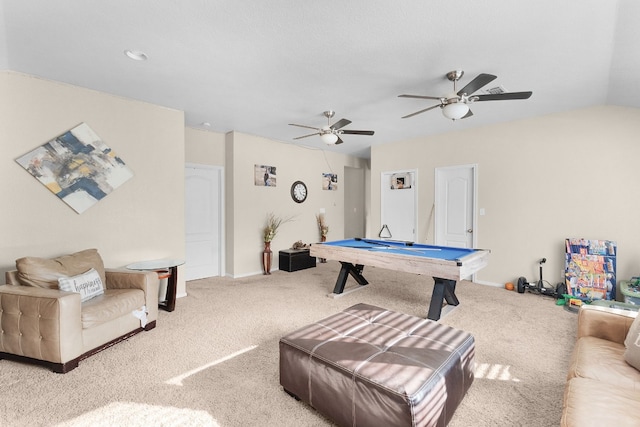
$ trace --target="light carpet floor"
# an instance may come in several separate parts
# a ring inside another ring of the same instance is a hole
[[[241,279],[215,278],[187,282],[187,297],[178,299],[176,311],[168,313],[161,310],[156,329],[135,336],[81,362],[78,368],[64,375],[53,373],[44,368],[4,360],[0,361],[0,426],[198,426],[215,427],[256,426],[332,426],[331,422],[305,404],[288,396],[279,385],[278,358],[278,339],[287,333],[357,303],[363,302],[425,318],[434,281],[429,277],[366,267],[364,273],[371,285],[338,298],[329,298],[341,264],[331,261],[313,268],[292,273],[277,271],[269,276],[255,276]],[[507,291],[503,289],[460,281],[456,292],[461,304],[444,316],[439,322],[473,333],[476,341],[476,378],[449,425],[453,427],[482,426],[557,426],[560,420],[566,371],[575,339],[577,316],[559,306],[549,297]],[[358,287],[350,278],[346,289]]]

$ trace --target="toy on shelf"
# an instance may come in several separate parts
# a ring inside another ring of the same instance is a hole
[[[640,305],[640,277],[633,277],[628,281],[620,281],[620,289],[621,293],[624,298],[624,302],[630,304]]]

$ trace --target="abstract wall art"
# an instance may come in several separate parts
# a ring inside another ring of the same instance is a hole
[[[86,123],[81,124],[16,159],[19,164],[46,187],[75,211],[80,214],[109,194],[128,180],[133,177],[133,173],[126,165],[123,160],[114,153]]]

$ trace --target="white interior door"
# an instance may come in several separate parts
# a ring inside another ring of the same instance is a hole
[[[417,242],[417,191],[416,187],[417,179],[417,170],[407,170],[405,171],[383,172],[381,175],[381,222],[379,230],[381,234],[377,237],[406,241]]]
[[[223,197],[223,176],[221,167],[187,164],[185,170],[185,214],[186,248],[185,280],[190,280],[223,275],[223,217],[222,201]]]
[[[475,209],[476,179],[476,164],[451,167],[437,168],[435,172],[435,242],[437,245],[468,248],[475,247]]]

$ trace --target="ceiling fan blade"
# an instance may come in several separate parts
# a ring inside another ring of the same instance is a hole
[[[338,135],[338,138],[335,144],[334,145],[342,144],[344,142]]]
[[[532,94],[531,90],[526,92],[510,92],[498,94],[491,94],[475,95],[474,97],[476,102],[483,101],[506,100],[528,99]]]
[[[336,130],[348,125],[348,124],[353,123],[349,120],[344,118],[333,124],[330,128]]]
[[[478,90],[497,78],[497,76],[489,74],[481,73],[464,87],[456,93],[460,96],[463,94],[471,95]]]
[[[401,94],[403,95],[398,95],[398,97],[410,98],[425,99],[441,100],[443,98],[439,97],[429,96],[415,95]]]
[[[304,125],[290,123],[289,125],[294,126],[305,128],[312,129],[319,131],[321,131],[321,128],[315,127]]]
[[[470,110],[460,119],[463,119],[473,116],[473,112]]]
[[[341,134],[345,134],[362,135],[370,135],[368,136],[374,135],[374,131],[356,130],[344,130],[340,131]]]
[[[441,106],[441,104],[437,104],[437,105],[432,106],[422,110],[416,112],[402,117],[404,120],[404,118],[408,118],[422,113],[436,108]]]
[[[296,140],[300,139],[305,138],[316,135],[321,135],[321,134],[319,131],[318,133],[314,133],[293,138],[295,140]]]

